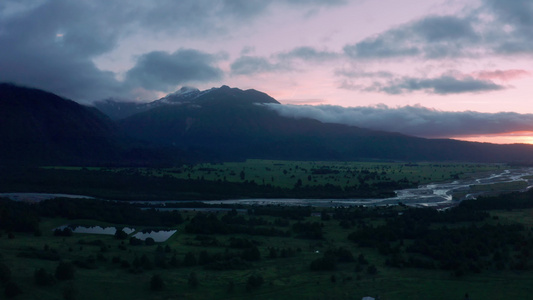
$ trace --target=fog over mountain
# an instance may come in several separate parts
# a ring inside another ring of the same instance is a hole
[[[185,87],[158,100],[143,104],[114,102],[110,100],[102,102],[107,114],[116,116],[114,121],[104,115],[94,107],[88,107],[44,91],[7,84],[0,84],[0,141],[3,146],[0,150],[0,163],[31,163],[47,165],[64,164],[114,164],[129,165],[180,164],[184,162],[211,161],[240,161],[252,158],[286,160],[345,160],[457,161],[496,162],[533,162],[533,145],[501,145],[465,142],[446,139],[427,139],[396,133],[402,128],[397,125],[395,132],[369,129],[368,123],[376,126],[380,124],[361,116],[373,114],[350,109],[329,107],[340,111],[336,113],[348,119],[361,119],[361,126],[333,123],[334,119],[325,119],[327,110],[318,108],[321,116],[278,112],[279,108],[287,107],[295,112],[300,108],[314,108],[282,105],[268,94],[252,89],[244,90],[223,86],[202,91],[189,87]],[[393,110],[382,107],[383,112],[390,112],[381,116],[389,121],[381,124],[390,124],[396,118],[403,117],[404,123],[417,114],[403,116],[400,109]],[[458,124],[469,121],[458,118]],[[424,113],[422,108],[413,107]],[[375,121],[380,114],[374,114]]]
[[[390,107],[383,104],[374,106],[358,107],[347,107],[324,105],[286,105],[264,104],[269,108],[277,112],[282,116],[296,118],[311,118],[327,123],[335,123],[393,132],[398,132],[409,135],[431,138],[455,137],[482,134],[494,134],[521,131],[533,131],[533,114],[521,114],[513,112],[485,113],[470,111],[456,112],[442,111],[425,107],[419,105],[398,107]]]

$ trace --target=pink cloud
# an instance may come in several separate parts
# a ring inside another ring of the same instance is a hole
[[[327,101],[323,99],[279,99],[279,103],[280,102],[284,104],[301,105],[315,105],[327,103]]]
[[[474,76],[479,79],[490,80],[496,80],[507,81],[519,78],[531,76],[531,73],[525,70],[515,69],[512,69],[508,70],[502,70],[486,71],[482,71],[474,73],[473,76]]]

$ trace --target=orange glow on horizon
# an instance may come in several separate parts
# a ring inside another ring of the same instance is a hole
[[[533,144],[533,131],[519,131],[515,132],[511,132],[498,134],[484,135],[461,136],[457,137],[449,137],[452,139],[473,142],[478,142],[500,144],[514,144],[518,143],[527,144]]]

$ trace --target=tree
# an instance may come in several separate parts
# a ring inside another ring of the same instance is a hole
[[[324,257],[318,258],[312,261],[310,265],[310,269],[313,271],[322,271],[335,270],[337,266],[336,265],[336,258],[331,255],[325,255]]]
[[[22,291],[19,286],[15,283],[11,281],[7,283],[5,287],[4,294],[6,297],[7,298],[12,298],[22,293]]]
[[[185,256],[183,260],[183,266],[194,266],[198,263],[197,262],[195,255],[192,252],[188,252]]]
[[[68,285],[70,286],[66,286],[63,291],[63,299],[68,300],[72,300],[76,299],[78,292],[74,285]]]
[[[135,237],[131,237],[129,241],[130,245],[136,246],[144,244],[143,243],[143,241]]]
[[[127,239],[128,235],[126,232],[124,232],[122,228],[118,228],[115,233],[114,237],[119,240],[123,240]]]
[[[153,291],[158,291],[163,289],[164,287],[164,282],[161,276],[157,274],[155,275],[153,275],[150,281],[150,289]]]
[[[34,283],[37,285],[42,286],[46,286],[51,285],[55,283],[55,280],[52,274],[48,273],[44,268],[39,268],[41,269],[36,270],[34,274]]]
[[[369,265],[367,268],[367,273],[371,275],[373,275],[377,274],[378,270],[377,269],[374,265]]]
[[[260,259],[260,252],[256,245],[254,246],[243,250],[242,256],[241,254],[242,259],[249,261],[259,261]]]
[[[199,285],[199,281],[195,272],[191,272],[189,275],[188,279],[188,283],[189,287],[194,288],[195,288]]]
[[[234,284],[233,280],[230,280],[228,283],[228,287],[227,292],[229,293],[233,293],[235,288],[235,284]]]
[[[11,271],[8,266],[3,263],[0,263],[0,282],[7,283],[11,278]]]
[[[263,277],[259,274],[251,274],[247,281],[246,289],[249,291],[255,288],[257,288],[261,286],[264,282],[264,281]]]
[[[56,269],[55,276],[57,279],[62,280],[67,280],[74,279],[74,275],[75,271],[74,266],[72,263],[68,262],[60,262]]]

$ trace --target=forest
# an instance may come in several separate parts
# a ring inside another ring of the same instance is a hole
[[[158,299],[182,297],[197,299],[291,298],[297,295],[310,299],[351,299],[371,295],[386,299],[418,299],[426,296],[435,299],[462,299],[465,293],[480,298],[495,293],[524,297],[531,286],[533,233],[530,219],[521,217],[533,211],[533,192],[513,193],[461,202],[458,206],[443,211],[403,206],[328,208],[280,206],[212,206],[212,211],[200,211],[191,207],[171,210],[142,209],[120,201],[57,198],[34,203],[18,202],[6,199],[0,199],[0,277],[6,298],[30,299],[39,294],[45,299],[93,299],[102,297],[104,291],[117,299]],[[177,233],[163,243],[149,238],[141,240],[120,229],[132,226],[136,231],[176,229]],[[117,226],[115,235],[104,235],[73,233],[68,227],[58,230],[63,224]],[[101,292],[90,287],[103,285]]]

